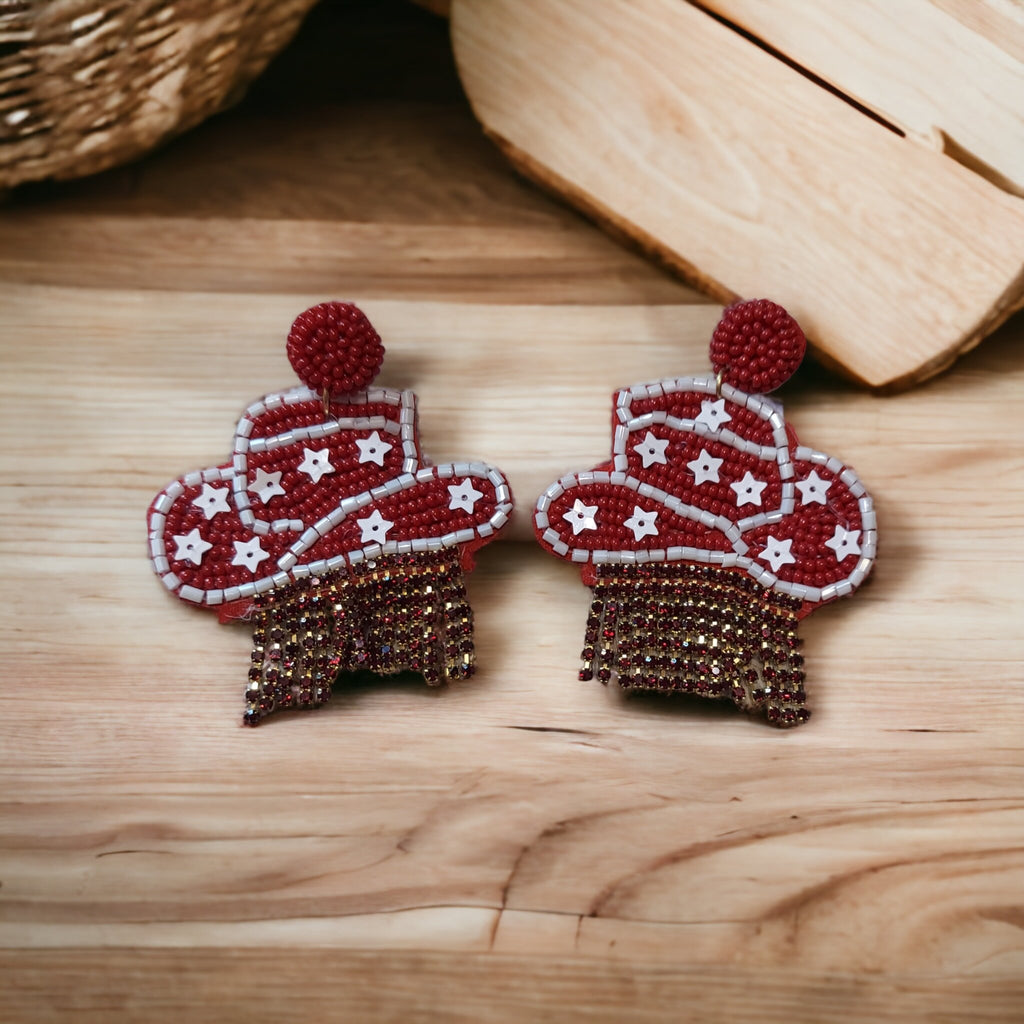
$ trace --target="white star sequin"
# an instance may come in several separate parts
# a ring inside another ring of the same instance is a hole
[[[248,483],[247,490],[257,494],[263,504],[267,505],[274,496],[286,494],[280,483],[282,475],[281,471],[268,474],[264,469],[256,469],[256,478]]]
[[[373,462],[383,467],[386,454],[392,449],[393,445],[383,440],[375,430],[367,439],[355,439],[360,452],[358,463]]]
[[[314,484],[319,483],[322,476],[334,473],[334,468],[329,459],[329,448],[316,451],[304,447],[304,460],[297,466],[298,471],[308,475]]]
[[[204,483],[202,493],[194,498],[191,503],[202,510],[206,519],[210,520],[220,512],[231,510],[227,500],[228,488],[216,488],[208,483]]]
[[[563,514],[562,518],[572,526],[574,536],[585,530],[597,530],[596,517],[598,505],[586,506],[580,499],[576,499],[572,509]]]
[[[450,511],[461,509],[469,513],[473,512],[476,502],[483,498],[483,493],[475,489],[470,479],[466,478],[461,484],[448,485],[451,500],[449,506]]]
[[[731,483],[730,486],[736,494],[736,501],[738,507],[749,503],[761,506],[762,502],[761,494],[767,485],[767,483],[756,480],[748,470],[745,475],[740,481]]]
[[[667,464],[667,459],[665,455],[665,451],[669,443],[668,439],[658,439],[652,432],[648,431],[643,441],[633,446],[633,450],[641,456],[643,463],[643,468],[647,468],[654,463]]]
[[[725,399],[703,400],[701,404],[701,411],[694,423],[703,425],[714,431],[718,430],[725,422],[729,422],[732,418],[725,410]]]
[[[658,535],[659,531],[655,523],[658,512],[647,512],[638,506],[634,506],[633,515],[624,521],[624,525],[633,531],[635,539],[639,541],[643,537],[649,535]]]
[[[806,505],[814,503],[825,505],[827,492],[832,484],[831,480],[827,481],[820,478],[816,471],[812,470],[809,476],[804,480],[795,482],[795,487],[801,491],[801,505]]]
[[[386,539],[388,531],[393,527],[394,523],[383,518],[379,510],[375,510],[370,516],[364,519],[355,520],[361,531],[361,542],[371,541],[382,542]]]
[[[236,566],[242,566],[248,569],[251,573],[255,574],[260,563],[269,557],[268,553],[261,548],[260,539],[257,535],[247,542],[233,541],[235,552],[231,565]]]
[[[719,471],[724,459],[712,457],[706,450],[702,449],[698,458],[687,463],[688,467],[695,476],[695,484],[699,485],[705,481],[719,482]]]
[[[173,539],[177,547],[173,560],[180,561],[189,561],[195,565],[200,565],[205,552],[211,548],[212,544],[204,540],[201,536],[198,528],[194,528],[188,534],[180,536],[174,536]]]
[[[850,531],[837,524],[832,538],[824,543],[835,552],[837,562],[841,562],[850,555],[861,555],[861,549],[859,539],[861,531]]]
[[[766,540],[764,549],[757,557],[769,561],[772,572],[777,572],[782,565],[789,564],[794,564],[796,560],[790,551],[792,539],[777,540],[769,534]]]

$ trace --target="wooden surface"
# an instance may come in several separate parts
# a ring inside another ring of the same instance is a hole
[[[252,100],[143,163],[86,183],[19,193],[0,219],[0,425],[4,448],[0,486],[0,636],[10,657],[0,692],[0,1019],[15,1021],[642,1021],[1012,1021],[1024,1006],[1024,692],[1021,687],[1024,323],[1017,319],[943,377],[901,398],[877,398],[808,365],[782,396],[802,438],[855,464],[877,499],[882,545],[876,576],[853,600],[824,610],[805,623],[812,722],[786,734],[709,702],[631,699],[574,677],[589,597],[572,568],[514,539],[485,549],[471,581],[481,670],[471,682],[433,693],[416,681],[344,686],[324,711],[278,715],[253,732],[240,726],[248,636],[167,597],[146,562],[144,511],[152,493],[181,470],[222,456],[241,407],[291,379],[282,338],[294,312],[325,296],[356,298],[386,336],[385,381],[419,391],[424,443],[435,457],[482,455],[507,470],[520,503],[519,539],[536,492],[563,470],[592,464],[608,450],[609,398],[618,384],[701,369],[716,309],[519,181],[492,151],[454,87],[443,23],[409,7],[323,9]],[[348,82],[326,88],[323,55],[343,27],[357,63]]]
[[[705,6],[825,81],[922,144],[953,156],[1005,189],[1024,195],[1024,6],[995,0],[861,0],[853,4],[825,5],[809,0],[705,0]]]
[[[797,316],[821,356],[872,387],[893,392],[930,377],[986,336],[1024,302],[1024,200],[1013,180],[1024,165],[1024,63],[1002,48],[997,30],[984,33],[921,0],[851,5],[842,17],[808,1],[697,4],[668,0],[453,0],[452,37],[459,70],[475,114],[517,168],[649,251],[722,301],[771,294]],[[751,23],[756,34],[797,62],[788,62],[710,12],[707,7]],[[935,106],[948,106],[933,81],[942,79],[958,101],[934,123]],[[913,125],[910,135],[883,121],[875,110]],[[947,130],[946,146],[923,133]],[[964,133],[964,120],[987,126]],[[898,13],[923,8],[928,17]]]

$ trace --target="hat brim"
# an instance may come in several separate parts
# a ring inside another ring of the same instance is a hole
[[[557,556],[580,565],[586,583],[594,582],[596,565],[622,563],[701,563],[744,571],[761,585],[802,600],[804,612],[852,592],[871,573],[876,553],[875,514],[871,498],[852,469],[822,453],[799,445],[792,452],[795,477],[802,478],[815,471],[828,486],[828,503],[808,507],[793,503],[794,483],[782,483],[783,507],[765,509],[738,521],[692,505],[606,463],[589,472],[570,474],[552,484],[539,498],[534,515],[535,532],[541,545]],[[829,538],[838,526],[853,538],[849,554],[831,548]],[[780,542],[795,555],[793,561],[773,566],[767,552]],[[814,517],[814,530],[807,530],[808,517]],[[581,516],[580,509],[596,511]]]
[[[240,517],[231,483],[236,470],[230,465],[196,471],[171,482],[154,500],[148,514],[150,556],[154,568],[169,592],[192,604],[213,608],[245,601],[304,576],[344,569],[348,565],[381,555],[457,549],[465,569],[471,567],[473,551],[490,541],[508,520],[514,506],[507,480],[497,468],[477,462],[442,464],[399,475],[373,488],[331,503],[311,519],[245,525]],[[219,510],[210,514],[215,501]]]

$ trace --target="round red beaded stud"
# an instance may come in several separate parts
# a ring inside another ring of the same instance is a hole
[[[806,339],[798,323],[780,305],[765,299],[738,303],[726,309],[714,331],[710,346],[711,363],[723,381],[749,393],[765,393],[776,389],[792,376],[802,361],[806,350]]]
[[[293,323],[287,339],[287,352],[289,360],[299,378],[310,388],[318,393],[345,394],[364,389],[374,380],[383,362],[384,348],[379,336],[363,312],[351,303],[332,301],[316,305],[300,314]]]

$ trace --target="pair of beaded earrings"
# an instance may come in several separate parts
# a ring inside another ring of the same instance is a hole
[[[496,537],[514,510],[508,482],[499,469],[477,461],[433,465],[420,449],[414,393],[371,386],[384,358],[381,340],[363,313],[350,303],[326,302],[301,313],[288,333],[287,354],[303,386],[268,395],[247,408],[236,426],[232,455],[221,465],[185,474],[158,493],[148,511],[150,561],[166,588],[186,602],[219,611],[220,621],[250,620],[254,637],[243,722],[254,726],[275,710],[323,705],[341,671],[420,672],[430,686],[473,674],[473,621],[464,583],[478,549]],[[615,394],[611,458],[590,470],[566,475],[544,490],[533,513],[537,539],[547,551],[579,565],[593,596],[585,634],[580,679],[616,680],[624,689],[723,697],[781,727],[807,721],[798,621],[819,606],[854,592],[873,567],[877,534],[872,501],[853,470],[831,456],[800,445],[777,403],[763,396],[792,376],[806,352],[804,334],[782,307],[763,299],[727,308],[710,341],[713,375],[670,379],[626,388]]]

